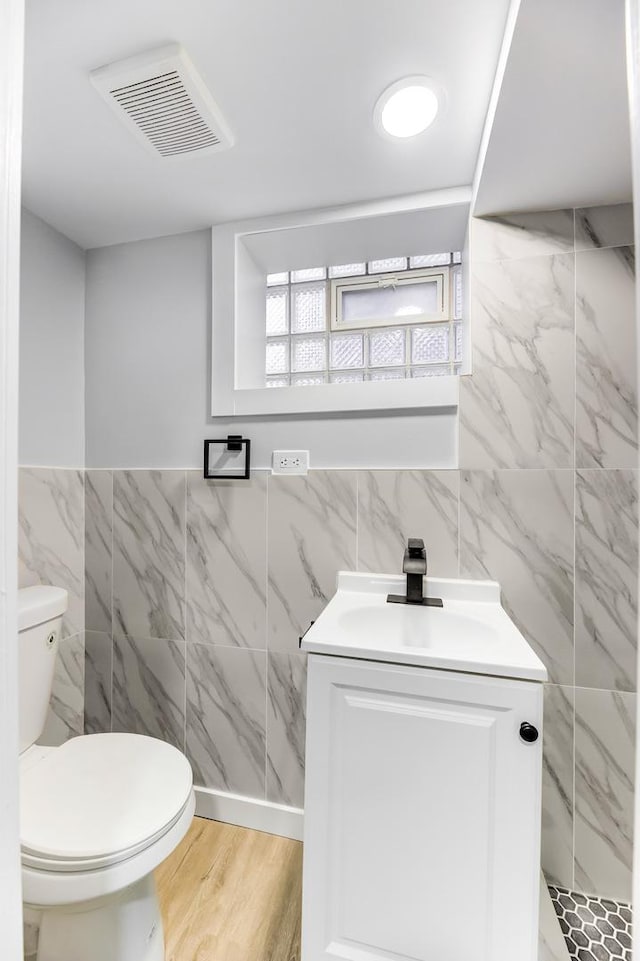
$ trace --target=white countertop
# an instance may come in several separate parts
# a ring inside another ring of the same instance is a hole
[[[307,652],[538,681],[547,680],[547,670],[500,604],[500,586],[496,582],[429,578],[424,578],[424,595],[443,598],[443,608],[386,603],[387,594],[405,594],[406,578],[402,576],[339,572],[337,592],[304,637],[300,648]]]

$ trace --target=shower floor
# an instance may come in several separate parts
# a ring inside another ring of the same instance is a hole
[[[606,899],[591,897],[565,889],[550,886],[549,891],[568,948],[571,961],[632,961],[632,911],[630,905]]]

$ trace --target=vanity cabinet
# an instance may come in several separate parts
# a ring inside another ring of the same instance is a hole
[[[542,728],[542,683],[311,653],[309,657],[302,961],[537,961]]]

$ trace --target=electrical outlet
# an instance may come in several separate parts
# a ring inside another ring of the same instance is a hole
[[[286,450],[274,451],[272,457],[272,473],[277,474],[307,474],[309,467],[309,451],[300,450],[296,451]]]

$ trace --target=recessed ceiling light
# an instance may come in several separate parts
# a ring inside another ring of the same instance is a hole
[[[420,134],[432,124],[436,117],[439,105],[438,97],[434,89],[435,85],[429,78],[421,76],[413,76],[399,80],[387,88],[378,99],[374,111],[374,121],[380,133],[395,138],[409,138]]]

